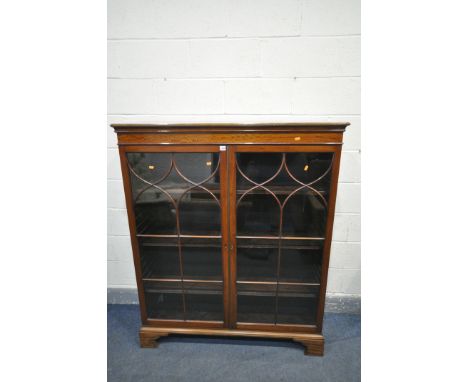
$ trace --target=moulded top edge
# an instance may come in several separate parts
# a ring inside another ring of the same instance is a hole
[[[344,131],[346,127],[351,124],[348,122],[330,122],[283,122],[282,123],[276,122],[266,123],[264,122],[248,123],[170,123],[140,124],[116,123],[109,125],[117,131],[129,129],[158,129],[197,128],[221,128],[242,129],[249,128],[254,129],[283,128],[310,128],[311,130],[323,128],[324,129],[339,129]]]

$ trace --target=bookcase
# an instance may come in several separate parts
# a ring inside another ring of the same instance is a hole
[[[112,124],[117,134],[141,313],[140,343],[142,347],[156,347],[158,338],[172,334],[261,337],[289,339],[303,343],[307,355],[323,355],[324,341],[322,330],[329,259],[343,133],[348,123],[320,123],[259,124],[162,124],[158,125]]]

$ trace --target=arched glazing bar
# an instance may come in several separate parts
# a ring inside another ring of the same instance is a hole
[[[299,180],[290,169],[287,163],[286,157],[287,153],[281,153],[281,162],[278,168],[272,176],[262,182],[257,182],[247,175],[242,169],[237,159],[236,162],[236,168],[238,172],[242,177],[253,185],[240,195],[236,203],[237,210],[242,200],[249,194],[259,189],[264,191],[273,197],[277,204],[279,209],[279,213],[278,236],[275,238],[278,239],[278,246],[276,266],[275,297],[275,309],[274,324],[278,324],[278,307],[280,279],[281,263],[283,240],[298,239],[321,240],[324,238],[294,237],[283,237],[284,211],[285,207],[292,197],[303,190],[307,190],[311,192],[313,196],[317,198],[323,206],[326,211],[328,207],[327,200],[317,188],[313,186],[326,177],[331,172],[333,161],[333,156],[324,172],[314,179],[306,183]],[[284,169],[291,180],[297,183],[298,187],[292,190],[281,202],[273,190],[268,187],[268,184],[274,181]],[[275,237],[236,236],[239,239],[253,239],[258,238],[267,239],[271,239]]]
[[[208,235],[182,235],[180,219],[180,205],[185,195],[195,189],[205,192],[215,201],[219,209],[221,209],[221,204],[219,198],[210,190],[203,185],[214,178],[219,170],[220,164],[220,160],[219,156],[214,168],[211,172],[209,176],[198,182],[192,180],[184,174],[178,165],[174,153],[170,153],[170,163],[168,168],[159,178],[152,182],[146,179],[133,168],[129,161],[127,162],[130,173],[147,186],[138,191],[133,199],[134,206],[145,192],[151,189],[155,189],[165,195],[170,203],[173,207],[175,212],[175,225],[176,231],[175,235],[145,234],[143,228],[137,229],[137,236],[142,237],[164,237],[169,238],[174,236],[177,240],[177,247],[180,277],[180,282],[182,293],[183,320],[187,322],[187,307],[186,296],[187,292],[185,283],[183,251],[182,237],[190,238],[217,237]],[[184,181],[190,185],[176,198],[161,185],[169,176],[173,171]],[[192,282],[196,280],[189,280]],[[164,279],[160,279],[162,282]]]

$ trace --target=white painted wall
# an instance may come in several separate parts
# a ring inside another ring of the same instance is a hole
[[[246,122],[263,121],[310,121],[337,120],[352,122],[345,133],[328,286],[328,294],[360,295],[360,4],[359,0],[108,0],[108,122],[195,122],[218,121]],[[108,286],[135,288],[135,280],[115,134],[107,125],[108,133]]]

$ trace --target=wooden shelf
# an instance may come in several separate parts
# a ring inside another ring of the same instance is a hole
[[[297,236],[280,236],[282,237],[276,236],[236,236],[237,239],[248,239],[269,240],[304,240],[317,241],[321,241],[325,240],[325,237],[317,237]]]

